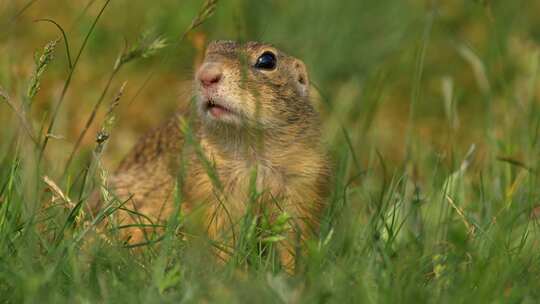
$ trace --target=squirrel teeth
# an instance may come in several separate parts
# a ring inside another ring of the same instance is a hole
[[[219,119],[226,115],[229,115],[234,114],[229,108],[219,103],[212,99],[208,99],[206,102],[206,109],[214,118]]]

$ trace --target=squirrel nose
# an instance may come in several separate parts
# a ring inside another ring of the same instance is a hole
[[[201,67],[198,74],[198,78],[201,83],[203,87],[207,88],[217,84],[218,83],[219,83],[223,76],[222,68],[218,65],[214,63],[207,63]]]

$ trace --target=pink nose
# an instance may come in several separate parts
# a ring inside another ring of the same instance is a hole
[[[222,80],[223,74],[221,66],[217,64],[213,63],[207,63],[201,67],[198,73],[198,78],[201,83],[203,87],[207,88],[213,86],[217,84]]]

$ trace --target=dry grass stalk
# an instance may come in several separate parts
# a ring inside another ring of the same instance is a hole
[[[69,197],[65,194],[63,192],[60,188],[52,179],[47,176],[43,176],[42,181],[46,184],[53,194],[53,195],[62,200],[65,204],[65,208],[69,210],[75,208],[76,206]]]
[[[217,6],[218,2],[218,0],[206,0],[198,14],[192,21],[192,22],[181,37],[181,41],[183,41],[188,34],[194,29],[201,25],[202,24],[213,15]]]

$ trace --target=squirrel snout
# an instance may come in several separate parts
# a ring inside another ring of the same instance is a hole
[[[223,72],[221,66],[217,64],[213,63],[205,63],[199,70],[197,77],[203,87],[207,88],[215,85],[219,83],[223,77]]]

